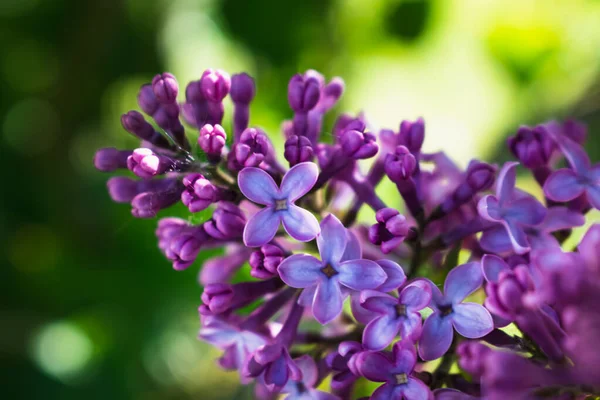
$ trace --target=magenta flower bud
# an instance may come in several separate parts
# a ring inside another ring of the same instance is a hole
[[[198,173],[194,173],[186,176],[183,180],[183,184],[185,188],[181,195],[182,203],[193,213],[201,211],[209,207],[213,203],[218,200],[218,189],[208,180],[202,175]]]
[[[140,139],[148,142],[155,146],[165,148],[170,148],[171,146],[169,142],[165,137],[155,130],[153,126],[145,120],[142,114],[133,110],[121,116],[121,123],[125,130]]]
[[[391,208],[384,208],[377,211],[376,216],[377,223],[371,226],[368,233],[369,241],[374,244],[381,247],[382,253],[387,254],[397,247],[408,237],[414,234],[409,223],[406,218],[396,210]]]
[[[187,228],[191,227],[191,225],[188,221],[178,218],[174,218],[162,218],[158,223],[155,233],[157,237],[158,241],[158,246],[164,254],[169,248],[172,239],[183,233]]]
[[[204,72],[200,80],[202,93],[205,98],[211,102],[218,103],[222,101],[229,92],[231,85],[230,75],[223,71],[209,69]]]
[[[305,113],[314,108],[319,100],[321,88],[318,79],[314,77],[304,77],[300,74],[296,74],[291,79],[288,85],[288,100],[291,108],[296,112],[301,113]]]
[[[357,118],[349,114],[341,114],[336,120],[333,129],[333,134],[335,138],[340,138],[344,131],[350,129],[354,129],[363,132],[366,127],[361,115]]]
[[[106,172],[111,172],[115,170],[121,168],[127,168],[127,161],[128,157],[132,154],[132,150],[118,150],[114,148],[104,148],[97,151],[94,157],[94,164],[95,168],[101,171]]]
[[[277,268],[281,262],[285,257],[283,250],[277,246],[268,244],[264,244],[259,250],[252,252],[249,259],[249,263],[251,267],[251,271],[250,273],[253,277],[261,279],[266,279],[277,275]]]
[[[152,89],[156,97],[160,103],[167,104],[171,104],[176,102],[176,98],[179,90],[177,81],[174,75],[170,73],[166,72],[165,73],[156,75],[152,81]]]
[[[516,135],[507,139],[508,146],[515,157],[527,168],[532,169],[546,167],[549,162],[555,147],[554,143],[548,134],[545,127],[539,126],[532,128],[525,126],[521,126],[518,130]]]
[[[229,154],[228,165],[230,169],[238,171],[245,167],[255,167],[265,160],[269,150],[270,146],[269,140],[262,130],[254,128],[248,128],[242,132],[239,142],[235,144],[232,150]]]
[[[466,172],[466,181],[470,188],[475,192],[484,191],[488,189],[493,185],[495,178],[496,168],[492,165],[474,160],[469,165]]]
[[[534,286],[532,278],[526,266],[519,266],[512,270],[505,270],[499,273],[497,282],[489,282],[486,288],[486,292],[488,296],[485,301],[485,305],[488,310],[494,314],[511,321],[524,309],[523,298],[527,293],[534,290]]]
[[[116,202],[121,203],[128,203],[139,193],[137,187],[138,181],[125,177],[111,177],[107,182],[107,186],[111,199]]]
[[[154,153],[151,149],[145,148],[139,148],[134,150],[132,154],[127,159],[127,167],[138,176],[145,179],[151,178],[159,174],[162,174],[169,170],[173,165],[172,160],[167,157]]]
[[[146,84],[141,87],[137,98],[138,104],[143,111],[147,114],[153,116],[156,112],[160,106],[159,102],[153,90],[152,85]]]
[[[202,226],[190,226],[180,231],[172,237],[165,252],[166,257],[173,262],[173,268],[177,270],[183,270],[190,266],[196,259],[202,247],[207,241],[209,238],[204,230]]]
[[[205,124],[200,130],[200,134],[198,140],[198,144],[212,161],[218,161],[220,158],[222,150],[226,143],[226,134],[222,126],[217,124],[215,125]]]
[[[486,360],[486,356],[492,352],[492,349],[482,343],[474,341],[463,341],[457,346],[456,353],[457,353],[459,366],[474,377],[477,378],[481,377],[485,373]]]
[[[393,154],[387,154],[385,161],[385,171],[389,178],[395,183],[401,182],[411,178],[415,171],[417,166],[416,160],[406,146],[398,146]]]
[[[231,305],[231,302],[234,298],[234,293],[232,285],[223,283],[212,284],[206,285],[202,294],[201,299],[205,306],[209,309],[211,313],[219,314],[229,310]]]
[[[409,149],[411,153],[416,154],[421,150],[424,140],[425,130],[424,121],[422,118],[418,118],[417,120],[413,122],[405,120],[401,122],[400,126],[399,139],[401,144],[405,146]]]
[[[213,215],[212,219],[204,223],[204,227],[207,233],[212,237],[216,239],[226,240],[241,237],[245,226],[246,221],[245,216],[241,209],[236,205],[232,203],[223,201],[219,203],[219,204]]]
[[[150,191],[140,193],[133,198],[131,202],[132,208],[132,215],[138,218],[150,218],[156,216],[157,212],[174,204],[179,201],[183,187],[178,181],[168,181],[168,187],[162,188],[164,190]]]
[[[363,132],[359,130],[349,129],[342,134],[339,140],[340,144],[345,155],[354,159],[366,159],[372,157],[378,153],[378,146],[375,135],[369,132]],[[350,124],[354,126],[354,123]]]
[[[284,156],[291,166],[295,165],[302,162],[311,161],[314,156],[314,151],[310,141],[306,136],[300,136],[292,135],[286,140],[285,145]]]
[[[230,95],[233,102],[243,104],[248,104],[252,101],[255,96],[256,89],[254,79],[246,73],[242,73],[233,75],[231,79],[231,84]]]

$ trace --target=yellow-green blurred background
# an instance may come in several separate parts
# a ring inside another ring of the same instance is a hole
[[[235,373],[221,373],[213,361],[218,353],[196,340],[200,289],[196,279],[199,262],[184,272],[174,272],[157,249],[153,232],[157,220],[133,220],[128,206],[111,203],[104,187],[108,176],[92,169],[93,150],[102,146],[130,147],[136,144],[120,127],[119,115],[135,107],[137,89],[159,71],[175,72],[182,86],[209,67],[250,72],[257,80],[258,94],[251,108],[251,122],[278,136],[281,120],[291,116],[286,100],[287,81],[292,74],[310,68],[346,79],[347,91],[337,111],[364,111],[373,126],[397,128],[400,119],[424,116],[427,124],[426,150],[445,149],[464,166],[471,157],[506,160],[504,139],[521,124],[571,116],[580,117],[590,125],[589,150],[594,161],[600,159],[600,0],[490,0],[422,1],[392,0],[0,0],[0,161],[3,180],[0,201],[0,261],[0,378],[3,398],[88,399],[242,399],[251,397],[251,390],[238,386]]]

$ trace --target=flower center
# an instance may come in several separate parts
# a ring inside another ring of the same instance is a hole
[[[440,311],[442,316],[447,316],[451,314],[453,310],[452,307],[452,305],[441,305],[438,307]]]
[[[287,199],[283,199],[279,200],[275,200],[275,210],[279,211],[280,210],[287,210],[288,208]]]
[[[398,385],[405,384],[408,382],[408,378],[407,374],[403,373],[401,374],[396,374],[395,377],[397,386]]]
[[[329,278],[333,277],[335,275],[339,273],[329,264],[328,264],[320,270]]]
[[[395,309],[397,316],[406,316],[406,305],[402,304],[399,304],[395,306]]]

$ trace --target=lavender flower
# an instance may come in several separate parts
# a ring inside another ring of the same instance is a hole
[[[460,335],[469,338],[479,338],[490,332],[493,328],[492,318],[488,311],[480,305],[475,303],[463,303],[464,299],[480,287],[483,279],[479,263],[472,262],[455,267],[448,275],[444,284],[444,295],[435,285],[430,284],[432,295],[431,307],[434,312],[428,317],[423,326],[422,333],[419,343],[419,355],[425,360],[431,360],[441,357],[449,348],[453,338],[453,326]]]
[[[385,254],[389,253],[401,244],[407,237],[411,237],[414,233],[407,219],[396,210],[391,208],[384,208],[377,211],[376,216],[377,224],[371,226],[369,230],[369,239],[373,244],[381,246],[381,251]]]
[[[321,223],[321,233],[317,238],[317,244],[320,252],[321,260],[306,254],[298,254],[288,257],[279,265],[278,269],[281,279],[290,286],[303,289],[301,300],[304,304],[312,302],[313,315],[320,323],[325,324],[331,321],[341,312],[344,293],[347,289],[358,290],[375,289],[385,281],[386,275],[382,268],[375,262],[368,260],[354,259],[352,252],[361,251],[357,248],[345,253],[346,247],[349,242],[348,233],[339,220],[334,215],[328,215]]]
[[[304,242],[314,239],[319,232],[319,224],[313,214],[293,204],[311,189],[316,182],[318,170],[315,164],[306,162],[298,164],[290,169],[285,175],[279,188],[271,176],[259,168],[246,168],[239,173],[238,180],[238,185],[243,194],[250,200],[266,206],[266,207],[251,218],[245,226],[243,236],[245,244],[250,247],[257,247],[267,243],[273,239],[281,222],[287,233],[295,239]]]
[[[319,381],[319,372],[315,362],[309,355],[304,355],[294,360],[301,373],[302,378],[299,380],[289,381],[282,390],[282,393],[288,394],[283,398],[286,400],[339,400],[339,397],[333,395],[316,389],[316,387]]]

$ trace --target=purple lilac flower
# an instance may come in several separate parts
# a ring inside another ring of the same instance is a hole
[[[564,136],[557,139],[558,145],[565,156],[571,168],[566,168],[556,171],[549,176],[544,185],[544,192],[546,196],[552,200],[559,202],[565,202],[573,200],[586,193],[587,199],[594,208],[600,209],[600,164],[591,165],[590,159],[581,146],[576,143],[567,137]]]
[[[433,312],[424,323],[419,344],[419,355],[425,360],[432,360],[440,357],[449,349],[453,338],[453,327],[461,335],[468,338],[479,338],[489,333],[493,328],[493,322],[490,313],[481,305],[474,303],[463,303],[464,299],[482,285],[483,279],[480,263],[472,262],[455,267],[449,272],[444,284],[444,294],[439,290],[437,286],[430,284],[432,292],[432,298],[430,306]]]
[[[288,257],[279,265],[278,269],[281,279],[290,286],[304,289],[301,298],[303,304],[312,303],[313,316],[321,323],[325,324],[331,321],[341,312],[343,300],[349,289],[358,290],[375,289],[385,281],[386,275],[382,268],[374,261],[358,259],[352,256],[360,256],[360,249],[351,249],[350,253],[345,253],[346,247],[349,242],[349,233],[335,216],[329,214],[321,223],[321,234],[316,238],[321,260],[307,254],[298,254]]]
[[[293,204],[311,189],[316,182],[318,170],[315,164],[307,162],[298,164],[290,169],[284,176],[279,189],[272,177],[262,169],[256,168],[246,168],[239,173],[238,184],[241,191],[248,199],[266,207],[251,218],[245,226],[243,236],[245,244],[250,247],[257,247],[267,243],[273,239],[281,222],[287,233],[295,239],[304,242],[314,239],[319,232],[319,224],[313,214]]]
[[[377,211],[376,216],[377,224],[372,225],[369,230],[369,239],[373,244],[381,246],[381,251],[386,254],[390,252],[401,244],[406,239],[414,235],[414,231],[407,219],[396,210],[391,208],[384,208]]]
[[[516,174],[515,169],[518,163],[510,162],[505,164],[499,174],[496,184],[496,195],[488,195],[484,197],[479,201],[478,206],[479,215],[487,221],[494,222],[501,224],[505,229],[510,238],[514,251],[518,254],[524,254],[530,250],[530,245],[523,227],[529,227],[539,225],[544,219],[546,215],[546,209],[532,196],[519,191],[515,190]]]
[[[276,270],[285,257],[284,251],[278,246],[269,244],[264,244],[260,249],[255,251],[250,255],[249,262],[251,269],[250,273],[254,278],[264,279],[272,277],[278,274]]]
[[[364,352],[359,354],[356,362],[358,371],[367,379],[376,382],[385,382],[385,384],[379,387],[370,398],[372,400],[388,400],[392,399],[397,400],[403,399],[412,400],[433,400],[433,394],[427,386],[420,380],[412,376],[413,371],[417,360],[416,352],[413,343],[409,340],[403,340],[394,344],[391,355],[375,352]]]
[[[283,398],[286,400],[340,400],[337,396],[315,389],[319,380],[319,373],[315,361],[309,355],[304,355],[294,360],[301,373],[302,378],[299,380],[289,381],[282,390],[282,393],[288,394]]]
[[[336,352],[330,353],[326,358],[327,365],[333,372],[331,383],[332,390],[336,393],[343,397],[349,397],[349,390],[360,375],[356,367],[356,363],[357,357],[364,349],[361,343],[352,341],[341,342]]]
[[[378,315],[375,319],[371,320],[365,328],[363,335],[363,342],[366,349],[371,350],[381,350],[388,346],[399,333],[402,340],[418,341],[421,331],[421,322],[422,318],[419,311],[428,306],[431,300],[431,284],[423,280],[418,280],[407,285],[401,290],[398,298],[376,291],[364,291],[361,295],[361,305],[366,309]]]

